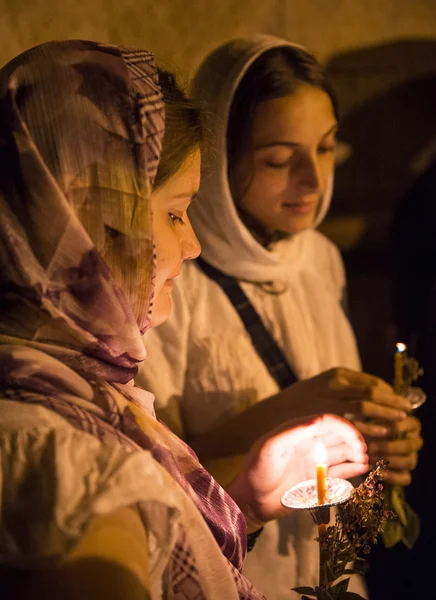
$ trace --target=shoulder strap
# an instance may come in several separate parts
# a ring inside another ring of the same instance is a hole
[[[226,275],[213,267],[200,258],[195,261],[199,267],[207,276],[218,284],[223,290],[238,313],[247,331],[258,354],[263,361],[269,372],[281,389],[299,381],[289,364],[284,354],[277,344],[273,337],[264,324],[235,278]]]

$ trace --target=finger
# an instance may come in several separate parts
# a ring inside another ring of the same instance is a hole
[[[376,438],[382,438],[386,437],[391,434],[391,429],[387,426],[373,423],[369,422],[365,422],[357,420],[354,420],[353,423],[358,430],[363,435],[367,437]]]
[[[350,413],[368,418],[377,419],[388,421],[400,421],[407,418],[407,414],[405,411],[379,404],[375,402],[363,400],[356,400],[353,399],[349,400],[343,400],[344,408],[344,413]]]
[[[375,388],[372,392],[371,399],[373,402],[384,406],[387,406],[408,412],[413,409],[410,400],[400,395],[395,394],[392,392],[388,392]]]
[[[366,444],[360,432],[348,421],[343,418],[333,415],[326,414],[316,420],[315,424],[318,428],[318,435],[322,442],[324,436],[327,441],[331,435],[334,435],[346,442],[356,449],[366,453]]]
[[[328,448],[337,446],[343,443],[345,443],[343,435],[332,432],[322,433],[322,442],[324,446],[328,449]]]
[[[347,461],[358,463],[363,463],[368,462],[368,456],[367,454],[356,449],[347,444],[343,443],[342,444],[331,447],[327,449],[327,465],[337,465],[343,463]]]
[[[359,399],[374,402],[374,403],[409,412],[413,408],[410,400],[394,393],[391,389],[361,385],[345,385],[345,381],[340,384],[330,385],[330,386],[335,398],[339,399],[348,400]]]
[[[341,367],[340,368],[336,368],[331,371],[332,377],[332,383],[334,382],[336,388],[353,386],[357,388],[373,388],[377,387],[381,389],[392,391],[392,387],[385,381],[373,375]]]
[[[391,423],[389,426],[392,436],[398,435],[400,436],[415,437],[419,437],[421,430],[421,422],[415,416],[409,416],[402,421]]]
[[[412,471],[416,468],[418,460],[418,453],[413,453],[407,456],[401,455],[392,455],[384,457],[369,455],[369,462],[372,464],[376,464],[378,460],[383,459],[387,460],[389,463],[389,470],[396,471]]]
[[[414,438],[410,438],[391,440],[383,440],[371,441],[368,445],[368,451],[371,456],[376,456],[386,457],[389,455],[407,455],[419,451],[423,445],[423,441],[421,437]]]
[[[369,469],[369,465],[367,462],[361,463],[353,463],[344,463],[340,465],[336,465],[332,466],[328,469],[328,477],[336,478],[349,479],[366,473]]]
[[[390,483],[396,485],[407,486],[411,484],[412,478],[410,471],[401,471],[403,472],[395,471],[390,471],[388,470],[385,475],[384,480],[385,482]]]

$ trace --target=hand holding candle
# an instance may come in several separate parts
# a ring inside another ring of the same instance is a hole
[[[243,466],[237,477],[226,489],[243,511],[248,506],[256,519],[263,522],[285,516],[288,510],[282,505],[281,500],[284,493],[296,484],[315,477],[316,473],[316,465],[314,451],[317,442],[321,442],[324,447],[326,460],[324,469],[320,473],[320,479],[325,483],[321,488],[326,495],[325,478],[328,465],[330,476],[344,479],[362,474],[368,470],[366,446],[362,437],[352,424],[339,417],[331,415],[325,415],[314,419],[289,422],[278,429],[258,440],[249,453]],[[322,455],[319,460],[325,460]]]

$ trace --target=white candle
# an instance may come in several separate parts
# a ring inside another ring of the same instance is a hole
[[[321,505],[326,503],[326,491],[327,458],[327,454],[326,450],[324,446],[320,441],[315,446],[315,450],[314,452],[316,464],[316,474],[317,488],[318,504]]]
[[[327,491],[326,487],[327,459],[327,453],[325,447],[320,441],[315,446],[314,455],[316,463],[316,473],[317,491],[318,505],[322,505],[326,503],[326,495]],[[318,528],[319,538],[326,532],[326,524],[319,524]]]
[[[394,360],[394,389],[395,393],[400,394],[402,390],[404,382],[403,379],[403,353],[406,351],[407,347],[404,343],[396,343],[396,350]]]

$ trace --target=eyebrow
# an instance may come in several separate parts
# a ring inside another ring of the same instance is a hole
[[[183,192],[179,194],[172,196],[172,199],[188,199],[189,197],[190,201],[191,201],[195,200],[198,194],[198,190],[194,190],[196,191],[188,192]]]
[[[296,142],[292,142],[283,140],[272,140],[272,141],[261,144],[255,147],[255,150],[265,149],[274,146],[282,146],[294,148],[300,145]],[[323,139],[332,134],[337,132],[338,128],[338,124],[336,122],[324,135],[323,133],[322,139]]]

